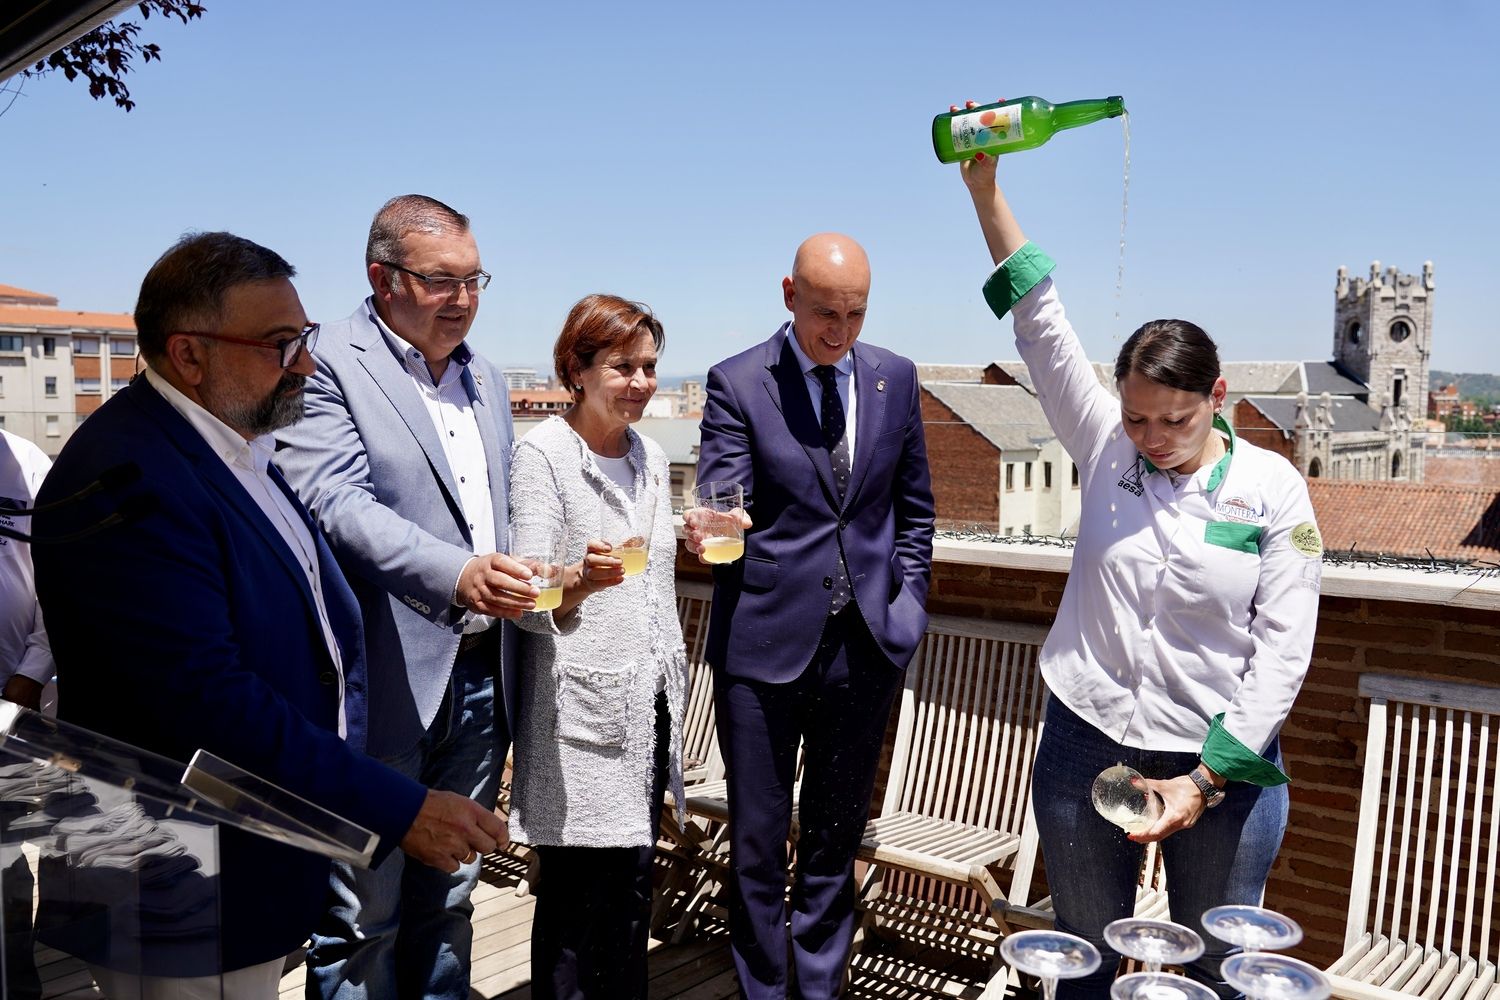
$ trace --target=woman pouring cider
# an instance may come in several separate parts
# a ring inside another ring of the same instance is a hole
[[[996,316],[1012,313],[1016,342],[1051,426],[1079,469],[1082,503],[1076,550],[1059,611],[1040,657],[1050,696],[1033,776],[1033,803],[1059,928],[1090,940],[1105,958],[1096,974],[1059,983],[1060,997],[1107,997],[1119,961],[1102,934],[1108,922],[1131,915],[1145,842],[1162,841],[1172,919],[1202,934],[1208,950],[1186,972],[1223,996],[1234,996],[1218,969],[1232,947],[1204,931],[1200,915],[1220,903],[1258,904],[1286,825],[1289,793],[1277,736],[1307,671],[1315,630],[1321,573],[1321,542],[1304,480],[1286,459],[1239,439],[1222,413],[1227,393],[1214,342],[1198,325],[1178,319],[1148,321],[1124,343],[1113,366],[1118,399],[1100,384],[1062,308],[1049,256],[1027,240],[996,183],[996,159],[982,154],[960,165],[995,266],[983,292]],[[1163,802],[1162,816],[1149,828],[1128,836],[1099,816],[1090,803],[1090,787],[1099,771],[1121,762],[1136,768]]]

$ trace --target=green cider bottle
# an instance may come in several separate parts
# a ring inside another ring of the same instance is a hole
[[[1035,96],[1021,98],[938,115],[933,119],[932,135],[935,152],[940,162],[949,163],[972,158],[978,152],[994,155],[1036,148],[1049,140],[1059,131],[1122,115],[1125,110],[1122,97],[1075,101],[1054,105]]]

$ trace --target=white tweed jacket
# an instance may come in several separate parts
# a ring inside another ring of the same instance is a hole
[[[519,842],[556,846],[631,847],[654,844],[657,836],[651,805],[657,691],[665,690],[671,718],[669,789],[680,813],[683,800],[681,749],[688,672],[675,598],[675,543],[668,462],[662,447],[630,430],[629,460],[636,477],[631,497],[598,468],[588,447],[561,417],[554,416],[528,433],[513,451],[510,487],[510,523],[521,528],[544,521],[566,524],[568,563],[580,561],[590,538],[606,537],[605,520],[620,526],[637,503],[651,503],[652,528],[647,570],[617,586],[591,594],[576,609],[556,619],[551,611],[528,613],[521,621],[519,700],[515,734],[510,833]]]

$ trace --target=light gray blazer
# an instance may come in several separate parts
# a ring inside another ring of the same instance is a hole
[[[413,748],[434,719],[446,690],[465,622],[451,606],[455,582],[474,549],[456,484],[432,420],[402,361],[374,321],[372,301],[367,299],[349,318],[324,326],[315,351],[316,371],[307,384],[305,419],[279,432],[275,463],[316,519],[359,600],[364,621],[368,658],[369,754],[389,758]],[[461,377],[473,406],[484,447],[498,544],[506,547],[509,490],[508,467],[513,438],[508,393],[502,376],[491,364],[474,353]],[[515,677],[513,625],[497,622],[503,629],[496,678],[510,732],[514,732]]]
[[[646,571],[616,586],[591,594],[573,611],[557,620],[551,612],[529,612],[520,622],[521,709],[515,741],[510,833],[517,841],[548,846],[631,847],[655,844],[657,835],[651,807],[655,737],[655,703],[659,682],[665,687],[671,721],[668,786],[680,811],[683,798],[681,752],[687,669],[675,598],[675,535],[671,511],[669,463],[660,445],[631,431],[629,458],[636,476],[635,497],[654,489],[652,534]],[[620,525],[633,499],[599,469],[586,445],[562,418],[554,416],[528,433],[516,446],[511,472],[511,520],[519,526],[558,521],[566,525],[568,564],[582,560],[589,539],[603,536],[605,518]]]

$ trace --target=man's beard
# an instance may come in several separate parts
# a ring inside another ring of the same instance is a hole
[[[304,386],[307,376],[285,371],[272,392],[261,400],[245,399],[232,392],[229,398],[204,401],[212,404],[208,408],[227,425],[244,434],[258,436],[271,433],[295,423],[304,416]]]

